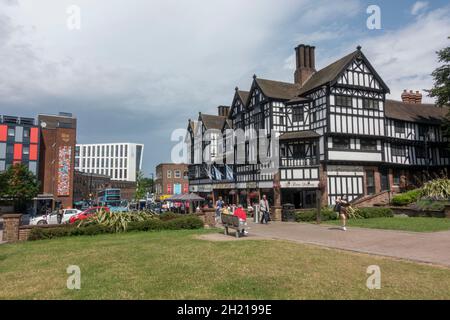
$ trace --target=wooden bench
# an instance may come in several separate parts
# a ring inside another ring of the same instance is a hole
[[[229,234],[228,229],[229,228],[236,230],[235,234],[236,238],[239,238],[241,233],[244,231],[245,227],[242,223],[241,225],[237,216],[225,214],[221,214],[221,221],[225,229],[224,234],[227,235]]]

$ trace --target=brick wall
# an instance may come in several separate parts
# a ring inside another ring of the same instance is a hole
[[[1,240],[8,242],[17,242],[19,239],[19,230],[21,214],[5,214],[1,217],[3,217],[3,239]]]

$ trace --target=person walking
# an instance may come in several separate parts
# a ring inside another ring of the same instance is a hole
[[[348,214],[347,209],[349,205],[349,202],[347,201],[347,197],[345,194],[339,201],[339,214],[341,222],[342,229],[343,231],[347,231],[346,227],[346,223],[348,219]]]
[[[261,221],[260,221],[263,225],[263,223],[268,224],[268,222],[270,218],[270,208],[266,195],[263,195],[262,200],[261,198],[260,203]]]
[[[61,224],[63,218],[64,212],[64,208],[61,204],[61,207],[58,209],[57,214],[57,220],[58,224]]]
[[[216,211],[215,212],[216,223],[217,223],[221,220],[220,219],[221,212],[224,206],[224,203],[221,196],[220,196],[218,200],[216,201],[215,208]]]

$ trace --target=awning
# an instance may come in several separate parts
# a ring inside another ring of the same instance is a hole
[[[172,197],[165,199],[168,201],[202,201],[205,199],[194,193],[185,193],[187,194],[173,195]]]
[[[281,141],[285,140],[304,139],[308,139],[319,138],[320,136],[317,132],[310,130],[305,130],[303,131],[287,132],[280,135],[279,140]]]

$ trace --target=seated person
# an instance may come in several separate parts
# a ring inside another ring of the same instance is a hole
[[[234,215],[238,217],[240,225],[247,226],[247,221],[246,223],[247,215],[243,208],[242,209],[242,205],[238,205],[238,208],[235,210]],[[243,230],[243,234],[248,234],[248,230],[247,232],[244,228]]]

